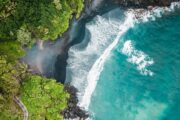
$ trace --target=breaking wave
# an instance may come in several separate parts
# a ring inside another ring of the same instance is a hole
[[[90,102],[91,96],[96,86],[97,82],[97,81],[99,78],[99,76],[102,70],[103,70],[103,66],[105,61],[109,55],[111,51],[117,44],[119,40],[119,39],[123,34],[124,33],[131,27],[133,26],[133,14],[129,13],[127,13],[127,16],[124,23],[123,24],[119,26],[120,31],[116,37],[113,41],[105,50],[102,54],[95,62],[89,72],[87,76],[87,81],[88,83],[81,101],[80,102],[80,106],[86,108],[84,109],[88,109],[89,104]]]
[[[179,1],[178,3],[174,3],[168,8],[155,8],[150,11],[143,10],[143,11],[140,15],[137,10],[129,10],[123,13],[121,10],[114,10],[110,12],[103,16],[98,16],[91,22],[86,25],[86,35],[82,43],[76,45],[70,48],[69,53],[68,63],[67,70],[67,77],[66,82],[71,82],[71,84],[75,86],[79,91],[78,95],[79,99],[79,106],[87,110],[89,106],[91,99],[92,94],[96,87],[97,82],[99,78],[100,74],[103,69],[104,64],[109,55],[113,49],[118,43],[121,37],[129,28],[134,26],[137,23],[142,22],[146,22],[150,20],[154,20],[157,18],[162,16],[162,14],[169,13],[173,11],[180,6]],[[124,45],[122,52],[128,56],[128,61],[137,65],[137,69],[144,75],[153,75],[153,72],[145,68],[153,63],[153,60],[147,55],[143,52],[135,49],[133,46],[131,41],[127,41]],[[111,15],[122,16],[122,20],[116,19]],[[114,12],[117,14],[115,15]]]
[[[137,65],[137,69],[139,70],[142,75],[148,75],[152,76],[153,74],[154,73],[146,68],[146,67],[152,65],[154,62],[150,57],[143,52],[135,49],[131,40],[129,40],[125,42],[123,47],[121,51],[124,54],[128,56],[128,57],[127,61],[129,62]]]

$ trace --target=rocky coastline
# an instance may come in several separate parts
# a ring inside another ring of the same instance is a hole
[[[62,53],[57,56],[57,59],[55,65],[56,67],[55,68],[53,78],[54,76],[56,80],[62,83],[65,83],[66,75],[66,70],[68,55],[68,51],[71,46],[72,46],[70,42],[69,44],[70,38],[70,32],[72,28],[73,24],[74,21],[78,21],[88,16],[87,12],[87,8],[89,9],[92,2],[91,0],[85,0],[84,3],[84,7],[82,12],[81,13],[79,18],[77,20],[76,15],[73,15],[73,17],[69,22],[69,26],[67,30],[61,35],[63,36],[59,36],[57,39],[57,40],[61,40],[64,41],[63,46],[63,48],[61,48],[62,52]]]
[[[78,90],[74,87],[69,84],[65,84],[65,90],[70,94],[70,98],[68,101],[68,108],[67,108],[59,113],[64,116],[65,119],[69,120],[73,119],[78,120],[84,120],[88,118],[89,116],[89,114],[84,110],[78,106],[78,101],[77,94]],[[120,7],[127,8],[135,8],[150,9],[155,7],[156,6],[168,6],[173,2],[175,2],[180,1],[180,0],[112,0],[116,5],[117,3]],[[69,48],[71,45],[68,44],[69,35],[71,28],[72,24],[74,20],[72,19],[70,22],[70,26],[66,32],[65,32],[61,38],[62,38],[66,41],[64,47],[63,51],[64,50],[63,54],[58,56],[56,66],[58,66],[56,69],[59,71],[63,72],[61,73],[56,73],[59,75],[54,77],[58,80],[62,80],[62,78],[57,77],[59,76],[63,76],[63,81],[60,82],[64,83],[65,82],[66,74],[66,68],[68,56],[68,52]],[[92,14],[87,13],[87,8],[89,9],[93,0],[86,0],[84,1],[85,7],[79,19],[85,18],[86,17]]]
[[[81,13],[80,17],[77,19],[76,19],[74,14],[74,18],[69,21],[69,27],[66,32],[63,33],[61,37],[57,38],[60,39],[62,39],[64,42],[63,49],[62,47],[63,52],[57,56],[57,62],[55,63],[56,69],[57,70],[54,70],[59,72],[55,72],[55,76],[54,76],[57,80],[58,81],[64,84],[65,84],[65,91],[67,91],[70,95],[70,97],[67,104],[68,107],[64,110],[60,112],[64,117],[64,119],[69,120],[73,119],[78,120],[84,120],[88,118],[89,116],[89,114],[84,110],[78,106],[78,99],[77,95],[78,91],[77,88],[76,88],[68,83],[65,83],[66,75],[66,70],[68,55],[68,51],[71,45],[68,43],[70,38],[70,32],[72,28],[72,25],[74,21],[79,21],[79,20],[89,16],[87,15],[91,13],[87,13],[88,10],[86,9],[90,9],[90,8],[92,1],[93,0],[85,0],[84,3],[84,8],[82,12]]]
[[[155,6],[171,6],[169,5],[173,2],[177,2],[180,0],[113,0],[113,1],[121,6],[126,7],[141,8],[148,8],[150,6],[154,7]]]
[[[66,86],[65,84],[65,89],[69,94],[70,92],[70,100],[69,98],[67,105],[68,103],[68,107],[64,110],[60,112],[62,113],[59,113],[63,115],[65,119],[74,119],[76,118],[78,120],[84,120],[89,117],[88,113],[80,108],[77,104],[78,104],[78,100],[77,95],[78,90],[74,87],[68,84]]]

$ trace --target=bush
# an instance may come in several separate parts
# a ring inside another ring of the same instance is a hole
[[[28,1],[24,0],[20,0],[12,1],[8,0],[2,1],[0,1],[0,9],[0,27],[1,25],[0,32],[0,39],[3,40],[7,40],[11,39],[16,40],[21,32],[21,36],[26,36],[25,43],[29,42],[29,36],[31,36],[36,39],[40,39],[44,40],[51,39],[53,40],[62,35],[68,28],[69,24],[69,20],[72,19],[72,15],[76,13],[76,17],[79,17],[80,13],[81,12],[83,8],[83,4],[84,0],[43,0],[39,1],[35,0]],[[26,26],[26,30],[22,29],[23,26]],[[24,41],[21,38],[20,41]]]
[[[21,90],[21,94],[23,103],[25,104],[28,110],[29,114],[29,120],[39,120],[43,119],[52,120],[63,120],[63,116],[60,115],[60,111],[64,110],[67,106],[67,101],[69,97],[69,95],[68,93],[64,91],[64,87],[62,84],[58,83],[53,79],[49,79],[42,77],[33,75],[26,78],[26,79],[23,83]]]

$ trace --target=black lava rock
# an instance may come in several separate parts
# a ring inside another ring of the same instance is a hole
[[[175,2],[180,1],[180,0],[112,0],[115,2],[121,5],[121,6],[128,7],[143,8],[147,8],[149,6],[168,6],[172,3],[170,2]]]
[[[68,107],[60,113],[64,116],[65,119],[75,119],[75,118],[80,120],[84,120],[89,117],[88,113],[80,108],[81,107],[77,106],[78,102],[77,93],[78,92],[76,88],[68,84],[69,85],[65,85],[65,89],[69,94],[70,92],[70,99],[68,101]]]

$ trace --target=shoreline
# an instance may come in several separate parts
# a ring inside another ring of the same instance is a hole
[[[157,7],[152,7],[152,9]],[[77,96],[74,98],[77,99]],[[165,5],[164,7],[166,7]],[[67,57],[69,57],[67,56]],[[138,14],[138,13],[137,13]],[[137,15],[138,16],[138,15]]]
[[[85,5],[82,12],[81,13],[78,19],[75,18],[75,16],[70,20],[68,29],[60,36],[56,39],[56,41],[62,39],[64,43],[63,42],[62,54],[59,54],[56,61],[55,66],[57,66],[57,68],[55,68],[55,75],[54,74],[55,79],[56,79],[60,82],[65,83],[66,77],[66,70],[68,55],[69,48],[74,45],[82,42],[82,40],[76,40],[79,38],[74,38],[75,40],[70,41],[70,34],[73,24],[76,21],[80,27],[81,26],[83,27],[77,29],[84,29],[84,24],[86,23],[95,17],[99,13],[96,11],[91,11],[91,13],[87,13],[86,8],[90,9],[91,3],[92,5],[92,0],[85,0],[84,3]],[[110,3],[117,5],[119,5],[115,7],[122,7],[124,9],[130,9],[128,8],[137,9],[146,9],[150,10],[156,7],[162,7],[166,7],[170,5],[165,5],[161,4],[160,6],[157,5],[159,4],[154,4],[154,6],[151,5],[153,4],[148,4],[144,6],[143,5],[137,6],[133,4],[128,4],[126,5],[128,6],[122,5],[126,3],[125,2],[120,4],[117,2],[122,0],[104,0],[107,1],[111,1]],[[178,0],[172,0],[175,1],[180,1]],[[83,25],[80,24],[82,24],[81,21],[83,22]],[[83,32],[85,31],[83,30],[82,30]],[[56,73],[57,72],[58,70],[58,73]],[[133,0],[135,1],[137,0]],[[86,20],[87,19],[89,20]]]
[[[84,120],[88,118],[89,116],[88,112],[83,110],[84,109],[82,109],[77,105],[78,103],[77,93],[78,91],[75,87],[70,85],[71,84],[66,84],[64,89],[70,94],[70,99],[68,101],[68,105],[67,105],[68,107],[64,110],[59,113],[63,115],[65,119],[73,119]]]
[[[171,5],[171,3],[175,2],[179,2],[179,0],[125,0],[127,1],[121,0],[113,0],[113,1],[122,6],[126,8],[141,8],[146,9],[150,6],[151,7],[158,7],[156,6],[161,7],[167,7]]]
[[[91,13],[90,14],[86,13],[86,7],[89,7],[92,2],[91,0],[86,0],[84,1],[85,5],[81,14],[80,13],[80,17],[77,19],[76,20],[75,15],[69,22],[69,26],[67,30],[62,35],[57,38],[57,40],[63,40],[63,46],[62,50],[63,50],[62,54],[59,54],[56,59],[55,66],[55,73],[54,77],[57,81],[62,83],[65,84],[65,88],[65,89],[70,95],[71,96],[68,102],[68,108],[61,113],[62,114],[63,114],[66,119],[75,119],[73,118],[83,119],[85,120],[89,116],[87,112],[87,111],[82,110],[78,105],[79,99],[78,101],[77,92],[78,92],[77,88],[74,87],[66,83],[65,83],[66,77],[66,71],[68,55],[68,51],[70,47],[78,43],[80,43],[82,42],[82,38],[81,40],[78,40],[78,37],[71,41],[69,40],[70,38],[70,33],[73,26],[72,26],[75,21],[81,22],[82,20],[83,22],[82,28],[84,29],[86,23],[94,18],[94,16],[98,15],[98,12],[96,11],[94,11]],[[124,7],[122,8],[127,9],[130,7],[120,6],[118,7]],[[51,42],[54,44],[55,44],[55,42]],[[77,29],[81,29],[81,26],[80,28]],[[136,8],[135,6],[134,8]],[[141,6],[140,8],[142,8]],[[153,6],[152,8],[154,8]],[[80,22],[79,24],[81,24]],[[89,20],[86,20],[87,19]]]
[[[83,10],[80,15],[79,18],[78,17],[77,19],[75,14],[72,19],[69,22],[69,26],[67,30],[61,35],[63,36],[59,36],[56,40],[57,42],[57,40],[61,40],[62,39],[64,41],[62,50],[62,54],[59,54],[56,59],[57,59],[55,63],[55,69],[54,73],[55,71],[54,77],[56,80],[64,84],[66,79],[66,70],[68,55],[68,51],[71,46],[72,46],[70,41],[70,43],[69,44],[70,39],[69,41],[70,37],[70,33],[73,27],[73,23],[77,21],[78,23],[82,18],[83,20],[85,16],[86,18],[86,8],[89,7],[90,3],[91,5],[91,0],[85,0],[84,3],[85,4]]]

